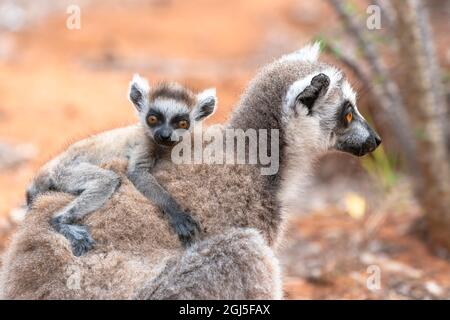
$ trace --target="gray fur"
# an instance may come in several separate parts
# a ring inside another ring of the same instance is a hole
[[[280,277],[279,269],[272,252],[267,246],[259,233],[251,229],[231,229],[225,234],[217,235],[194,244],[181,256],[175,257],[168,262],[163,270],[156,279],[137,292],[135,299],[210,299],[270,299],[281,293],[280,283],[276,280]],[[208,285],[204,285],[205,279],[210,279]],[[221,276],[215,278],[216,274]]]

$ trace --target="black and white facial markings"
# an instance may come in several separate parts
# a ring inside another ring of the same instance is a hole
[[[381,140],[377,133],[372,129],[358,110],[356,104],[356,94],[340,71],[332,67],[327,67],[294,82],[289,88],[285,97],[283,107],[284,116],[287,121],[300,117],[312,117],[318,119],[320,130],[325,135],[330,136],[327,142],[327,148],[332,148],[358,156],[362,156],[375,150],[381,142]],[[305,123],[299,123],[299,125],[305,125]]]
[[[136,108],[141,122],[147,129],[149,135],[159,144],[165,146],[173,146],[178,142],[181,134],[187,130],[191,130],[195,123],[202,121],[214,113],[217,102],[216,92],[215,89],[208,89],[196,95],[184,87],[175,83],[163,83],[151,89],[146,80],[137,75],[135,75],[130,83],[129,90],[129,99]]]

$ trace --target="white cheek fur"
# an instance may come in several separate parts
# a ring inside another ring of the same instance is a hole
[[[356,94],[355,92],[347,80],[346,79],[343,83],[342,88],[342,92],[344,99],[349,100],[355,107],[356,109]]]

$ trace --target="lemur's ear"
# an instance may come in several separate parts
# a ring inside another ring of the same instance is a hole
[[[316,74],[317,75],[300,80],[294,83],[289,89],[286,95],[285,104],[285,111],[289,113],[294,112],[294,114],[297,114],[297,108],[296,110],[298,104],[305,106],[308,110],[308,115],[311,114],[312,109],[315,103],[318,98],[323,96],[327,91],[330,85],[330,77],[323,73]]]
[[[330,78],[326,75],[323,72],[313,77],[309,85],[301,92],[296,96],[296,101],[301,103],[307,107],[310,113],[313,106],[316,100],[320,97],[324,95],[328,88],[330,83]]]
[[[205,90],[197,95],[197,104],[193,111],[193,116],[195,121],[199,121],[213,114],[215,110],[217,103],[216,88],[211,88],[206,90]]]
[[[133,103],[139,113],[143,111],[148,107],[149,100],[148,102],[148,97],[150,89],[149,85],[146,79],[142,78],[138,74],[134,74],[134,75],[129,85],[129,89],[128,96],[129,100]]]

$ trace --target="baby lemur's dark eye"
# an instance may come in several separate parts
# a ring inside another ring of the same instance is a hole
[[[182,121],[179,121],[177,125],[179,129],[180,128],[182,129],[186,129],[190,126],[189,125],[188,121],[184,120],[180,120]]]
[[[147,121],[149,125],[154,125],[158,122],[158,118],[156,116],[152,115],[150,115],[149,117],[148,115]]]

